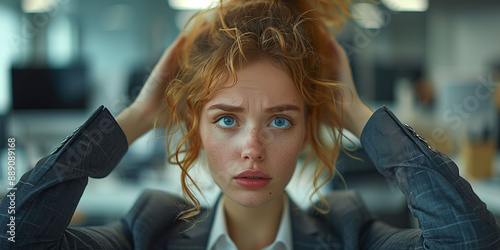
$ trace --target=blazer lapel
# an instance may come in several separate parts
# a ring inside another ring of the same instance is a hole
[[[290,198],[290,212],[292,228],[292,233],[294,249],[338,249],[341,245],[337,237],[333,236],[329,223],[321,220],[319,216],[314,216],[312,212],[307,213],[303,211]],[[179,223],[174,226],[166,236],[164,244],[159,244],[167,247],[167,249],[205,249],[208,242],[208,239],[214,218],[215,209],[208,211],[204,208],[201,213],[195,218],[199,221],[196,226],[186,231],[187,228],[185,223]],[[220,199],[220,196],[216,203],[213,207],[216,207]]]
[[[203,209],[201,213],[197,217],[196,215],[196,220],[201,221],[196,223],[195,227],[192,228],[184,232],[180,233],[179,237],[169,240],[167,249],[205,249],[208,243],[208,240],[213,222],[214,218],[215,209],[211,209],[210,211]],[[220,195],[216,202],[212,208],[216,208],[221,196]]]
[[[212,223],[213,223],[213,217],[211,213],[207,219],[203,221],[196,223],[196,226],[189,230],[183,233],[181,233],[180,237],[173,239],[169,240],[167,249],[185,249],[183,250],[190,249],[205,249],[208,242],[208,238]]]
[[[325,235],[325,232],[329,232],[323,224],[319,224],[318,220],[303,211],[290,199],[290,204],[289,202],[291,216],[293,240],[294,249],[329,249],[336,248],[338,245],[334,239],[333,235]],[[179,238],[169,240],[168,249],[205,249],[208,243],[208,239],[213,222],[215,209],[213,209],[205,220],[197,223],[195,227],[181,234]],[[215,208],[221,197],[213,207]]]
[[[341,245],[337,237],[330,233],[331,231],[327,224],[329,223],[320,223],[322,222],[310,214],[314,212],[307,213],[303,211],[290,199],[292,227],[294,245],[294,249],[337,249],[341,247]]]

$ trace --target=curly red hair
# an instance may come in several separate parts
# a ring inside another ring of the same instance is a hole
[[[310,140],[311,148],[305,162],[314,162],[315,166],[312,197],[316,193],[325,207],[314,207],[321,212],[329,211],[327,203],[318,191],[325,184],[334,177],[342,130],[342,116],[338,112],[342,97],[339,93],[342,84],[326,79],[327,70],[325,66],[334,63],[332,58],[323,57],[321,52],[327,47],[324,37],[329,27],[340,28],[349,16],[350,1],[298,1],[256,0],[252,1],[234,0],[226,2],[221,1],[219,6],[198,13],[188,22],[189,31],[182,49],[178,73],[168,85],[166,93],[166,99],[171,111],[168,115],[168,126],[167,149],[176,144],[175,150],[168,150],[169,162],[178,166],[182,169],[181,180],[184,199],[194,206],[178,215],[180,219],[187,220],[200,213],[200,203],[189,184],[202,193],[189,174],[189,170],[196,162],[199,157],[202,146],[199,131],[199,118],[203,106],[222,85],[228,77],[232,77],[234,85],[237,81],[236,71],[261,56],[267,56],[279,67],[289,73],[305,103],[310,127]],[[328,130],[321,129],[321,124],[328,116]],[[180,141],[172,135],[180,130],[182,134]]]

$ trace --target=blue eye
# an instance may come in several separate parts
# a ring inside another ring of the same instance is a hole
[[[226,117],[222,117],[218,122],[218,125],[225,128],[232,127],[236,125],[236,122],[234,118],[228,116],[224,116]]]
[[[286,119],[281,117],[277,117],[271,122],[271,126],[278,128],[284,129],[282,128],[287,128],[292,124]]]

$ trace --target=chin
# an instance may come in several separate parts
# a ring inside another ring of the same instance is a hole
[[[240,191],[234,192],[234,191],[229,194],[225,193],[226,196],[234,202],[242,206],[251,208],[264,206],[270,203],[274,200],[281,196],[284,192],[278,192],[266,190],[252,190],[248,191]]]

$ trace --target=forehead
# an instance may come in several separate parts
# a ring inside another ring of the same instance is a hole
[[[287,72],[279,68],[269,59],[265,58],[261,58],[251,63],[236,71],[237,79],[236,85],[232,86],[233,78],[229,76],[223,86],[231,86],[216,91],[210,100],[205,104],[209,105],[221,102],[232,105],[239,106],[247,106],[253,104],[258,104],[262,106],[285,105],[285,104],[296,105],[302,107],[304,104],[303,100],[297,89],[293,80]]]

